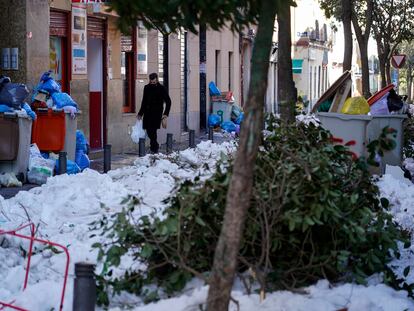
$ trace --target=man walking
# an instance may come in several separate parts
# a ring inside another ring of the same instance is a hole
[[[137,116],[140,121],[143,117],[143,128],[145,129],[150,140],[150,148],[152,153],[158,153],[159,149],[159,145],[157,141],[157,131],[160,127],[162,120],[167,118],[169,114],[171,106],[171,100],[165,87],[158,82],[158,75],[152,72],[149,76],[150,82],[144,87],[144,91],[141,106]],[[164,111],[164,101],[166,106]]]

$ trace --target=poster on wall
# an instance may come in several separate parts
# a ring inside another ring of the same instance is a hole
[[[61,82],[62,80],[62,38],[58,37],[50,37],[50,47],[49,51],[50,57],[49,56],[50,61],[50,65],[49,67],[51,71],[52,69],[53,76],[56,81]]]
[[[147,30],[141,21],[139,22],[138,23],[138,28],[137,49],[137,58],[138,74],[147,74],[147,40],[148,32]]]
[[[87,50],[86,15],[86,8],[78,6],[73,6],[72,9],[72,74],[87,74]]]

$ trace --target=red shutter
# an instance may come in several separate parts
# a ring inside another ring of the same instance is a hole
[[[100,39],[104,40],[105,26],[105,20],[103,19],[98,18],[94,17],[89,17],[88,15],[87,21],[87,25],[88,37]]]
[[[67,37],[69,32],[68,21],[68,15],[66,12],[50,10],[50,35],[52,36]]]

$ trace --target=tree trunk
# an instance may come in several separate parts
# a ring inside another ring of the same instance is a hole
[[[291,18],[289,1],[283,0],[281,3],[277,18],[279,27],[278,32],[278,90],[279,94],[278,94],[281,117],[281,119],[287,122],[292,122],[295,120],[294,113],[295,105],[297,98],[297,93],[293,79],[292,67],[291,50],[292,45],[291,38]]]
[[[391,66],[390,59],[387,59],[386,64],[386,71],[387,85],[391,84],[392,83],[391,74]]]
[[[386,76],[386,56],[384,55],[380,55],[379,53],[379,63],[381,79],[381,88],[382,88],[386,87],[387,83]]]
[[[359,47],[361,55],[362,77],[362,92],[364,97],[368,98],[372,95],[370,94],[369,75],[368,49],[368,43],[371,31],[373,17],[374,7],[374,0],[366,0],[367,7],[365,11],[365,24],[363,25],[364,31],[362,33],[362,28],[360,24],[359,25],[358,15],[354,7],[351,17]]]
[[[344,40],[345,46],[343,64],[343,72],[351,70],[352,66],[353,45],[352,34],[351,16],[352,14],[351,0],[341,0],[342,4],[342,18],[344,30]]]
[[[277,9],[277,1],[261,1],[262,4],[257,32],[253,49],[251,78],[248,98],[245,106],[246,112],[246,117],[243,123],[239,146],[233,167],[233,171],[227,196],[225,213],[222,227],[215,253],[213,267],[209,281],[210,286],[208,294],[207,305],[207,311],[224,311],[228,309],[231,291],[238,262],[237,258],[244,229],[245,219],[250,202],[254,176],[254,167],[263,128],[263,113],[268,77],[269,60],[275,17]]]
[[[363,40],[365,41],[359,43],[360,50],[361,56],[362,76],[362,88],[363,96],[368,99],[371,95],[370,88],[370,79],[369,81],[370,75],[369,71],[368,52],[368,46],[367,41]]]
[[[412,64],[410,63],[408,64],[407,73],[407,102],[411,104],[412,102]]]

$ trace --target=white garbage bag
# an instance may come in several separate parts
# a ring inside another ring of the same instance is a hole
[[[133,141],[133,142],[138,143],[140,138],[144,138],[146,137],[146,133],[144,129],[143,130],[143,125],[142,120],[137,120],[136,124],[132,127],[132,130],[131,137]]]
[[[29,182],[35,184],[41,185],[45,183],[49,177],[53,176],[54,169],[55,165],[55,160],[51,159],[47,159],[43,158],[41,154],[39,149],[36,144],[32,144],[30,147],[29,170],[27,177]]]

